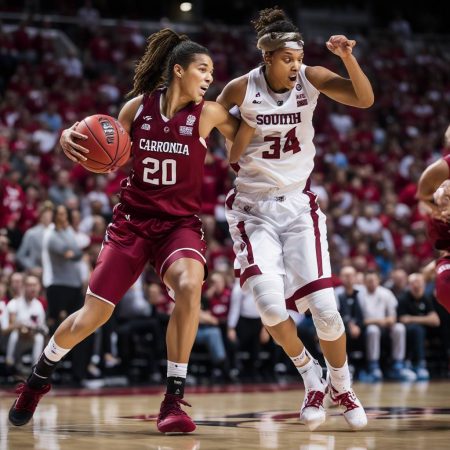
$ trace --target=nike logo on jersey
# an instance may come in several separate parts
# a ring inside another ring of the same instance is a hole
[[[148,115],[147,116],[143,116],[143,119],[147,121],[152,120],[152,116]]]

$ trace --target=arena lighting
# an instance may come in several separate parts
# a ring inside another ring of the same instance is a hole
[[[192,3],[190,2],[184,2],[180,4],[180,10],[183,12],[188,12],[192,10]]]

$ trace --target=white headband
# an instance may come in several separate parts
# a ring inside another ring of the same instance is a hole
[[[264,35],[260,37],[257,43],[257,48],[261,49],[263,52],[267,52],[276,50],[282,48],[290,48],[296,50],[302,50],[304,43],[301,39],[299,32],[272,32]]]

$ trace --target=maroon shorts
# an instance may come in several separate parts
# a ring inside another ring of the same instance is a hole
[[[124,212],[120,207],[115,209],[113,220],[108,227],[103,246],[99,254],[95,268],[90,279],[88,293],[108,302],[116,305],[141,274],[147,262],[152,264],[162,281],[165,273],[172,263],[181,258],[189,258],[197,260],[206,265],[205,253],[207,248],[203,235],[201,220],[196,216],[166,219],[150,218],[136,218]]]

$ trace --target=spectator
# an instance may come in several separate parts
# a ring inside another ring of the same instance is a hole
[[[249,291],[243,291],[238,280],[236,280],[231,293],[230,303],[230,307],[227,320],[227,328],[228,326],[227,336],[229,341],[235,344],[240,351],[246,350],[249,352],[248,367],[245,374],[251,379],[255,379],[259,368],[259,354],[261,347],[261,335],[263,328],[259,313],[256,307],[252,293]]]
[[[405,367],[406,337],[406,330],[405,325],[401,323],[397,323],[397,300],[392,292],[380,285],[379,275],[374,272],[368,272],[365,276],[365,281],[366,291],[362,297],[362,308],[366,330],[366,355],[368,363],[368,372],[362,372],[360,379],[364,381],[379,381],[383,379],[383,374],[380,368],[381,346],[382,342],[390,341],[391,347],[391,368],[388,372],[389,378],[406,381],[415,381],[416,377],[415,373]]]
[[[439,317],[434,309],[432,301],[425,293],[425,280],[423,275],[419,273],[413,273],[408,277],[409,283],[409,289],[399,301],[398,313],[400,322],[406,325],[408,352],[412,360],[413,368],[418,380],[429,380],[429,373],[426,367],[425,342],[426,338],[427,327],[437,327],[440,323]]]
[[[24,270],[31,271],[38,276],[42,276],[42,243],[45,230],[49,227],[52,222],[53,208],[53,204],[47,200],[41,205],[39,213],[39,223],[25,232],[23,239],[16,256],[17,260]]]
[[[11,299],[7,306],[9,321],[8,331],[10,331],[7,347],[6,365],[11,369],[16,365],[16,370],[21,368],[21,353],[32,346],[32,364],[35,364],[43,350],[45,337],[48,331],[45,321],[45,312],[41,303],[37,298],[41,288],[40,280],[35,276],[29,274],[25,279],[25,284],[24,295]]]
[[[24,286],[24,274],[20,272],[16,272],[11,275],[9,282],[9,290],[8,297],[9,299],[22,297],[23,296]]]
[[[56,205],[65,205],[66,201],[76,196],[73,189],[70,184],[69,176],[69,172],[65,170],[62,170],[57,173],[56,183],[51,185],[48,192],[51,201]]]
[[[78,246],[75,234],[69,223],[68,210],[64,205],[58,205],[54,213],[54,227],[49,227],[44,234],[42,259],[43,263],[43,283],[47,293],[48,307],[48,324],[52,332],[68,316],[72,314],[82,306],[83,298],[82,285],[83,281],[79,262],[83,254]],[[81,383],[86,376],[86,370],[90,360],[90,337],[75,347],[72,357],[72,370],[75,384]]]
[[[403,269],[399,268],[393,270],[390,274],[389,278],[384,285],[387,288],[392,291],[398,301],[399,301],[401,297],[407,293],[408,277],[408,273]]]
[[[347,337],[347,351],[350,356],[353,350],[362,350],[364,347],[364,319],[360,301],[361,291],[355,286],[356,282],[356,270],[351,266],[345,266],[341,269],[340,278],[344,288],[344,291],[338,295],[339,305],[339,310],[345,326]]]

